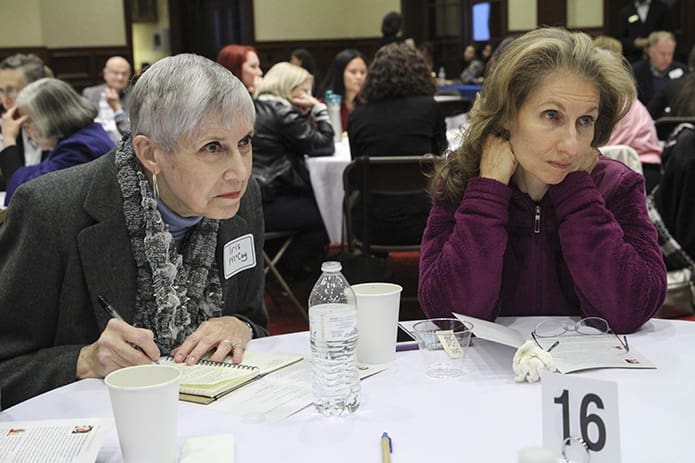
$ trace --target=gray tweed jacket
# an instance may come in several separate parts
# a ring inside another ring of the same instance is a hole
[[[20,186],[14,197],[4,223],[0,228],[0,388],[2,409],[59,386],[75,381],[76,362],[81,348],[97,340],[109,318],[96,301],[100,294],[117,307],[126,321],[132,321],[136,292],[136,270],[124,221],[120,188],[116,180],[114,151],[92,162],[46,175]],[[262,255],[264,226],[259,188],[252,180],[236,216],[222,222],[218,234],[217,258],[224,299],[223,314],[236,316],[251,323],[256,336],[266,335],[268,316],[263,300],[264,280]],[[225,279],[222,260],[224,243],[248,233],[254,234],[256,266]]]

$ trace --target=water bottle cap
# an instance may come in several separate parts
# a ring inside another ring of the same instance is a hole
[[[341,263],[336,261],[327,261],[322,263],[321,270],[323,272],[337,272],[341,271],[342,267]]]

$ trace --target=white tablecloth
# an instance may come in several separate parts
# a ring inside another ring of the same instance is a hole
[[[393,438],[393,463],[462,461],[479,462],[515,462],[520,448],[542,445],[541,384],[514,383],[511,365],[514,349],[477,339],[466,360],[467,374],[460,379],[436,380],[424,375],[419,351],[399,352],[390,368],[363,381],[360,408],[352,416],[328,419],[308,408],[282,421],[274,423],[257,423],[211,410],[205,406],[180,402],[178,439],[180,447],[187,437],[231,433],[236,437],[236,463],[299,461],[304,463],[379,462],[379,437],[385,430]],[[622,462],[627,463],[681,462],[692,460],[692,425],[695,414],[694,384],[695,380],[695,322],[651,320],[638,333],[628,336],[630,345],[654,362],[658,370],[628,370],[612,369],[588,371],[574,375],[614,381],[618,386]],[[102,380],[80,381],[34,398],[0,413],[0,421],[100,417],[112,417],[107,391]],[[309,354],[308,334],[303,332],[254,340],[249,347],[255,350]],[[116,432],[112,430],[106,437],[98,462],[119,462],[120,456]],[[498,321],[528,333],[539,322],[539,317],[503,318]]]
[[[342,141],[335,144],[335,152],[334,156],[307,157],[306,161],[314,194],[331,243],[341,242],[342,216],[343,186],[342,176],[344,170],[351,160],[349,142],[347,137],[343,137]]]
[[[342,236],[341,232],[343,225],[342,205],[343,201],[343,171],[351,160],[349,141],[347,137],[343,137],[342,141],[335,144],[335,152],[334,156],[314,157],[307,157],[306,162],[309,172],[312,186],[317,202],[318,207],[331,243],[336,243],[341,241]],[[447,125],[451,124],[447,131],[447,138],[449,142],[449,150],[454,149],[460,145],[460,128],[465,115],[460,118],[448,118]]]

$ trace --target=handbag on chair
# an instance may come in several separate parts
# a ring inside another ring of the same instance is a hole
[[[676,318],[695,315],[695,263],[668,231],[659,212],[655,206],[652,195],[657,191],[658,186],[647,196],[647,206],[650,219],[658,231],[659,241],[665,261],[671,263],[679,269],[667,272],[667,294],[664,303],[655,316],[659,318]]]

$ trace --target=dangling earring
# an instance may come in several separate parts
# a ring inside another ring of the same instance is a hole
[[[157,202],[159,199],[159,193],[157,181],[157,174],[153,174],[152,177],[153,188],[154,198]]]

